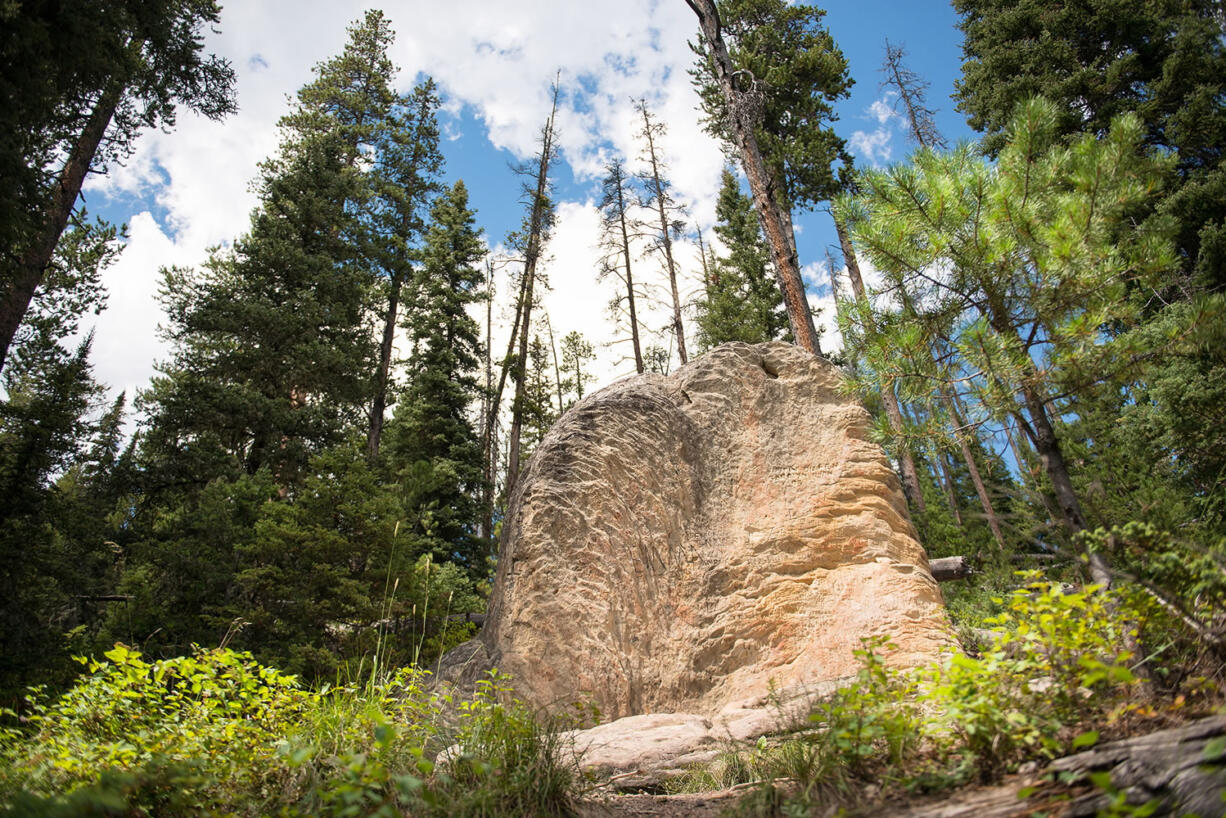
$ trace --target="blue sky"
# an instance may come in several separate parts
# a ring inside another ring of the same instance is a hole
[[[643,97],[669,129],[663,146],[676,192],[708,238],[723,159],[718,146],[700,129],[687,71],[693,59],[685,42],[696,35],[696,20],[683,0],[625,0],[616,4],[575,3],[571,0],[455,0],[446,4],[417,0],[390,0],[381,5],[399,35],[392,53],[406,90],[422,73],[434,76],[442,91],[447,181],[463,177],[493,253],[522,218],[518,179],[510,166],[530,156],[549,105],[549,83],[560,69],[564,100],[558,119],[562,157],[556,175],[559,223],[550,250],[549,274],[553,289],[544,300],[557,335],[578,328],[598,346],[597,376],[602,383],[631,370],[604,308],[614,291],[596,280],[596,189],[601,166],[612,155],[637,156],[632,98]],[[287,109],[286,97],[310,79],[310,66],[341,50],[347,24],[360,17],[368,4],[341,0],[233,0],[223,8],[220,31],[210,36],[209,47],[230,58],[236,68],[240,112],[219,124],[183,114],[174,133],[146,133],[128,165],[91,180],[85,193],[90,211],[130,224],[129,247],[107,277],[111,304],[96,326],[95,357],[98,378],[117,390],[141,388],[167,351],[155,332],[161,313],[154,297],[162,266],[200,264],[209,248],[242,233],[255,200],[248,188],[259,161],[276,149],[275,120]],[[914,0],[841,0],[828,5],[826,23],[847,57],[854,82],[851,97],[839,104],[836,131],[848,141],[862,166],[902,160],[909,151],[900,119],[891,115],[880,72],[885,40],[907,46],[909,66],[931,82],[929,105],[939,109],[938,123],[950,141],[973,138],[949,97],[959,72],[961,36],[949,4]],[[818,212],[797,218],[800,260],[817,286],[809,294],[832,328],[824,248],[837,243],[828,214]],[[697,247],[685,243],[679,250],[686,296],[695,295],[699,284]],[[660,330],[667,321],[662,308],[646,315],[648,330]],[[654,261],[644,258],[638,269],[662,277]],[[838,346],[833,334],[823,345]]]

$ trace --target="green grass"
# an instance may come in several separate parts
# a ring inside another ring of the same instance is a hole
[[[407,669],[372,677],[361,683],[308,691],[295,678],[258,664],[250,655],[221,649],[149,663],[137,652],[119,645],[102,660],[88,662],[88,674],[63,696],[49,702],[34,695],[26,723],[5,728],[0,740],[0,815],[303,816],[471,816],[564,815],[570,812],[570,793],[580,777],[556,724],[539,719],[511,696],[505,679],[495,674],[480,683],[473,700],[457,702],[428,691],[422,671]],[[450,746],[447,764],[435,764],[439,753]]]

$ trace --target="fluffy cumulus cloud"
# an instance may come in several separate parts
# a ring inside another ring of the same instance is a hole
[[[561,92],[559,127],[562,156],[580,182],[598,179],[607,160],[616,153],[636,161],[641,121],[634,116],[633,100],[644,98],[669,129],[663,147],[679,199],[689,206],[691,219],[709,225],[723,157],[694,114],[696,100],[687,71],[693,57],[686,44],[697,32],[693,15],[683,3],[627,0],[609,14],[570,0],[457,0],[443,5],[425,0],[404,0],[385,9],[398,35],[392,57],[401,68],[400,83],[406,90],[420,73],[434,76],[446,98],[445,139],[459,138],[457,114],[469,110],[482,125],[491,144],[523,159],[532,156],[550,103],[550,81],[558,75]],[[96,367],[99,378],[114,387],[131,389],[146,382],[156,358],[166,355],[154,338],[161,311],[154,296],[160,266],[200,263],[209,247],[227,242],[243,231],[256,200],[250,187],[260,161],[277,149],[276,119],[286,110],[288,96],[310,79],[312,66],[342,50],[348,25],[365,13],[362,2],[271,2],[225,4],[220,32],[210,35],[209,48],[229,58],[237,70],[239,112],[218,124],[183,112],[173,133],[145,133],[129,163],[91,181],[86,195],[119,197],[156,205],[131,215],[131,238],[121,261],[107,274],[112,304],[97,326]],[[612,295],[594,280],[597,215],[591,202],[561,202],[550,268],[554,288],[545,299],[558,334],[579,328],[603,350],[601,367],[608,376],[622,372],[605,306]],[[685,290],[696,290],[695,273],[687,266]]]
[[[892,157],[892,143],[899,116],[895,110],[894,104],[897,93],[893,91],[887,91],[882,97],[875,100],[868,106],[861,118],[876,122],[876,127],[869,130],[858,129],[854,131],[848,141],[849,146],[859,160],[870,165],[877,166],[889,162]]]

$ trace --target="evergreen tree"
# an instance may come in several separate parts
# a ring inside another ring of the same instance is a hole
[[[772,255],[775,270],[797,343],[819,355],[820,345],[801,279],[791,214],[792,209],[830,200],[842,187],[831,166],[846,156],[845,145],[828,124],[834,120],[833,102],[846,95],[851,84],[844,56],[821,23],[824,11],[813,6],[787,3],[782,0],[687,0],[702,24],[703,38],[695,49],[700,58],[694,72],[709,130],[728,145],[737,145]]]
[[[971,126],[985,132],[985,145],[992,154],[1003,148],[1007,126],[1017,104],[1039,94],[1057,104],[1057,130],[1063,134],[1103,134],[1115,116],[1129,111],[1139,117],[1147,146],[1175,152],[1178,181],[1159,208],[1178,219],[1177,245],[1185,272],[1195,272],[1204,284],[1217,288],[1226,286],[1226,66],[1221,4],[1215,0],[1162,0],[1127,4],[1098,0],[1053,4],[1035,0],[954,0],[964,38],[963,74],[957,85],[958,108],[968,115]]]
[[[538,296],[537,289],[538,278],[545,284],[538,266],[551,233],[555,218],[555,207],[551,198],[552,184],[549,174],[551,165],[557,154],[555,122],[559,89],[555,79],[551,111],[541,132],[541,150],[534,160],[519,171],[530,181],[525,182],[523,192],[528,206],[523,229],[509,237],[511,245],[522,253],[523,264],[520,276],[515,318],[507,355],[486,423],[483,439],[487,444],[491,441],[506,377],[510,373],[516,385],[508,443],[505,495],[510,497],[525,458],[522,439],[528,405],[527,382],[532,313]]]
[[[993,167],[965,147],[947,156],[921,149],[911,165],[862,174],[863,193],[857,205],[844,201],[839,208],[852,219],[857,239],[896,292],[906,292],[911,304],[887,325],[880,321],[868,345],[871,369],[908,387],[911,399],[932,398],[934,383],[964,382],[988,416],[1015,419],[1037,450],[1054,491],[1061,520],[1070,535],[1086,529],[1086,520],[1056,428],[1061,414],[1050,397],[1062,387],[1099,380],[1126,351],[1104,339],[1098,328],[1134,317],[1139,305],[1128,297],[1130,285],[1150,283],[1173,263],[1164,235],[1128,226],[1125,216],[1151,195],[1164,163],[1139,153],[1142,131],[1135,117],[1117,120],[1102,141],[1087,135],[1066,151],[1056,143],[1056,108],[1038,100],[1021,109],[1011,125],[1009,143]],[[934,373],[931,345],[947,339],[956,352]],[[1091,554],[1091,573],[1097,583],[1111,578],[1101,554]]]
[[[86,337],[73,353],[51,361],[44,368],[7,383],[9,398],[0,409],[0,525],[0,658],[0,695],[12,703],[25,685],[33,683],[35,669],[46,670],[67,661],[64,634],[75,625],[76,595],[85,592],[87,566],[98,554],[81,553],[74,543],[65,543],[54,528],[62,511],[54,481],[57,473],[73,464],[92,429],[87,414],[100,390],[91,378],[88,356],[92,338]]]
[[[596,358],[591,344],[577,331],[572,331],[562,338],[562,371],[566,374],[560,386],[566,394],[574,393],[575,400],[567,404],[567,408],[583,398],[585,391],[585,384],[593,378],[586,369],[586,363]]]
[[[554,399],[557,386],[548,347],[539,336],[534,336],[529,347],[529,366],[526,373],[523,407],[524,417],[524,431],[523,435],[524,459],[528,459],[556,421],[559,415]]]
[[[714,229],[727,250],[727,256],[715,258],[711,265],[705,296],[698,302],[696,319],[700,348],[707,349],[729,341],[755,343],[782,338],[790,339],[787,316],[781,309],[782,299],[776,283],[769,273],[769,254],[761,235],[761,229],[750,198],[741,193],[738,181],[729,169],[725,169],[716,210],[717,223]]]
[[[224,59],[204,54],[203,30],[218,24],[219,8],[215,0],[126,0],[102,5],[86,3],[8,3],[0,13],[0,95],[6,101],[0,113],[0,133],[6,134],[0,153],[0,178],[6,180],[0,196],[0,365],[5,366],[10,346],[54,257],[55,249],[72,216],[85,177],[127,157],[138,134],[147,127],[173,127],[178,104],[216,120],[234,110],[233,71]]]
[[[69,653],[83,649],[76,629],[91,618],[86,598],[97,593],[114,555],[105,543],[118,538],[105,517],[114,512],[125,466],[116,462],[123,402],[95,422],[93,415],[102,388],[92,380],[88,358],[92,335],[70,349],[63,344],[79,332],[83,315],[101,310],[105,300],[100,277],[119,254],[118,232],[107,224],[84,221],[64,235],[12,346],[2,378],[6,395],[0,405],[0,553],[5,567],[0,572],[0,617],[5,635],[0,666],[0,697],[7,697],[38,678],[57,684],[72,675]],[[72,645],[65,637],[72,630]]]
[[[672,196],[671,184],[664,174],[667,169],[664,163],[659,142],[665,132],[665,126],[651,116],[644,99],[637,102],[637,108],[643,119],[643,129],[638,133],[644,144],[640,158],[646,168],[639,178],[646,192],[641,206],[655,211],[656,222],[648,231],[651,248],[662,255],[669,284],[673,317],[671,328],[674,335],[680,362],[684,365],[688,360],[682,316],[682,304],[678,281],[678,268],[673,255],[673,237],[685,227],[680,217],[683,211]]]
[[[278,155],[263,163],[259,207],[252,216],[251,230],[228,251],[216,250],[202,270],[168,270],[163,293],[175,353],[145,398],[151,410],[147,447],[159,465],[171,468],[167,482],[204,481],[223,474],[254,473],[267,464],[280,485],[291,486],[311,455],[340,441],[365,412],[376,358],[369,321],[375,306],[374,236],[369,215],[376,175],[368,172],[366,154],[378,138],[377,125],[389,113],[392,65],[384,57],[390,34],[381,15],[373,12],[352,29],[343,55],[316,66],[316,78],[299,92],[295,108],[281,120],[282,144]]]
[[[394,470],[403,474],[407,468],[418,485],[411,488],[417,518],[428,520],[420,510],[429,508],[428,529],[418,532],[438,561],[454,559],[480,576],[487,570],[482,546],[476,536],[484,473],[480,441],[471,419],[480,390],[477,378],[482,352],[480,327],[466,309],[484,298],[485,275],[479,263],[486,254],[464,184],[459,181],[432,205],[420,273],[415,283],[417,303],[405,321],[414,349],[410,358],[410,384],[389,427],[388,454]]]
[[[427,79],[416,87],[410,96],[400,99],[390,112],[386,127],[382,128],[375,169],[377,190],[375,220],[378,236],[375,249],[382,274],[382,332],[367,435],[367,450],[372,459],[378,454],[385,412],[392,386],[391,371],[394,335],[405,286],[409,286],[412,295],[414,265],[420,261],[419,241],[425,231],[425,211],[428,200],[441,189],[438,180],[443,160],[439,148],[439,131],[435,113],[439,104],[433,80]]]

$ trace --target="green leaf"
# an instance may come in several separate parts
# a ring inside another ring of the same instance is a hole
[[[1072,743],[1072,748],[1075,750],[1087,747],[1092,747],[1099,741],[1099,733],[1096,731],[1087,731],[1075,737]]]
[[[1202,760],[1208,762],[1212,762],[1220,760],[1226,753],[1226,736],[1220,736],[1208,742],[1205,746],[1202,752]]]
[[[387,745],[392,741],[395,735],[393,728],[386,724],[377,724],[374,729],[374,733],[375,741],[381,745]]]
[[[1091,783],[1099,789],[1110,792],[1114,790],[1114,786],[1109,772],[1101,771],[1089,773],[1088,777]]]

